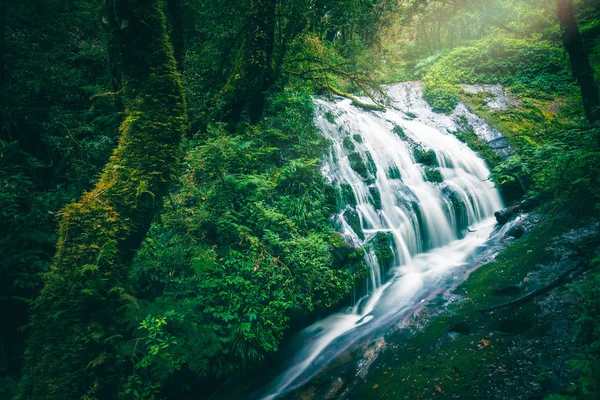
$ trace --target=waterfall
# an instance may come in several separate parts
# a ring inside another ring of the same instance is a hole
[[[335,220],[339,231],[353,246],[365,248],[365,261],[369,267],[368,287],[365,295],[351,307],[317,322],[301,332],[296,341],[299,345],[284,371],[272,382],[263,395],[265,399],[275,398],[305,383],[338,355],[367,334],[412,313],[419,304],[444,288],[455,270],[465,264],[469,256],[488,239],[495,225],[493,213],[502,208],[501,197],[488,178],[490,173],[484,161],[451,133],[457,129],[457,122],[460,115],[467,119],[484,141],[495,141],[500,135],[472,114],[461,104],[451,116],[433,113],[422,98],[419,84],[400,84],[387,88],[394,105],[383,112],[370,112],[355,108],[347,98],[328,101],[316,99],[316,123],[324,136],[331,141],[331,150],[323,165],[323,173],[337,189],[343,206]],[[375,243],[389,247],[392,256],[385,260],[378,260]]]

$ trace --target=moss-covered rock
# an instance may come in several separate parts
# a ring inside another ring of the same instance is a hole
[[[399,169],[395,165],[388,167],[388,171],[387,175],[389,179],[396,179],[401,180],[401,174]]]
[[[342,208],[347,205],[353,206],[353,208],[357,204],[352,187],[350,184],[341,184],[340,187],[340,192],[341,202]]]
[[[349,136],[345,136],[343,140],[343,147],[347,150],[352,152],[355,151],[355,146],[352,140]]]
[[[350,263],[352,254],[357,250],[348,243],[340,233],[334,233],[330,238],[329,242],[334,265],[338,267],[343,267]]]
[[[378,210],[382,208],[381,201],[381,196],[377,187],[375,186],[370,186],[369,189],[371,203],[376,210]]]
[[[371,154],[369,153],[371,152],[366,152],[367,164],[367,168],[370,173],[373,177],[375,177],[377,173],[377,167]]]
[[[496,166],[501,160],[500,155],[493,150],[489,145],[479,138],[465,116],[460,116],[459,119],[458,130],[450,133],[456,136],[459,140],[467,145],[470,149],[476,152],[485,159],[488,165],[492,168]]]
[[[404,113],[408,118],[412,120],[412,119],[416,119],[417,117],[418,116],[414,113],[409,111],[405,111]]]
[[[392,132],[396,134],[400,139],[405,140],[407,139],[406,133],[405,133],[403,128],[401,126],[397,125],[395,125],[392,130]]]
[[[438,168],[430,167],[425,167],[424,171],[425,173],[425,178],[428,182],[435,183],[439,183],[443,182],[443,177],[439,169]]]
[[[439,81],[432,81],[424,85],[423,90],[423,96],[430,105],[433,111],[440,113],[451,114],[459,103],[459,98],[458,96],[459,90],[458,86]]]
[[[378,261],[381,266],[389,266],[394,259],[394,254],[391,247],[393,243],[393,235],[390,233],[378,232],[374,238],[369,241],[369,246],[372,246]]]
[[[361,227],[360,218],[357,211],[353,208],[349,208],[343,213],[343,217],[347,223],[361,240],[365,239],[364,233]]]
[[[568,365],[569,351],[555,350],[549,358],[548,347],[573,350],[573,334],[577,329],[573,322],[573,307],[577,300],[560,289],[523,304],[489,313],[479,312],[480,309],[515,299],[538,288],[564,270],[555,247],[547,244],[561,241],[561,234],[572,227],[573,221],[566,215],[554,221],[545,221],[508,248],[492,263],[479,267],[454,292],[464,300],[450,305],[448,310],[436,316],[427,313],[415,318],[408,328],[386,335],[387,348],[383,350],[369,371],[365,381],[359,383],[350,396],[354,399],[369,398],[375,393],[389,393],[393,399],[399,395],[409,398],[487,398],[494,391],[507,398],[517,398],[526,392],[529,397],[547,398],[550,393],[563,392],[573,386],[577,373]],[[552,374],[554,381],[551,385],[546,385],[546,374]],[[444,300],[432,307],[440,307]],[[585,242],[578,240],[580,246]]]
[[[368,171],[366,166],[359,152],[352,152],[348,155],[348,159],[350,163],[351,168],[360,176],[365,180],[368,176]]]
[[[351,152],[348,156],[351,168],[361,177],[366,184],[373,184],[375,180],[377,169],[373,159],[370,153],[366,152],[367,164],[363,159],[360,153],[356,152]]]
[[[437,160],[435,152],[431,149],[427,150],[419,146],[415,146],[413,149],[413,155],[416,162],[428,166],[437,166]]]

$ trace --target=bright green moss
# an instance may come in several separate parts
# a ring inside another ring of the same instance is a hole
[[[413,155],[417,163],[432,167],[437,165],[437,160],[435,152],[431,149],[427,150],[420,147],[413,147]]]
[[[439,169],[438,168],[434,168],[428,167],[429,168],[425,168],[425,177],[428,182],[437,183],[439,183],[443,182],[443,177]]]
[[[78,202],[66,207],[61,214],[57,251],[52,268],[44,277],[45,286],[35,303],[32,314],[32,331],[26,355],[26,361],[18,399],[40,399],[95,398],[103,389],[115,393],[117,389],[114,377],[118,367],[116,357],[124,332],[121,323],[125,308],[129,303],[124,286],[130,270],[130,262],[150,226],[155,213],[160,209],[170,181],[178,167],[185,114],[185,102],[170,43],[166,34],[165,20],[159,5],[151,0],[130,3],[114,3],[118,14],[129,21],[127,29],[116,29],[113,44],[121,49],[123,70],[128,81],[125,97],[126,117],[120,129],[120,140],[95,188]]]
[[[455,109],[459,102],[458,94],[459,90],[457,86],[438,81],[436,82],[429,82],[423,86],[423,96],[430,105],[433,111],[441,113],[450,114]]]

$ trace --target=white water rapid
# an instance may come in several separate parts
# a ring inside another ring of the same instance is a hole
[[[395,106],[384,112],[368,112],[354,107],[349,100],[338,99],[334,102],[315,100],[317,108],[316,123],[325,137],[332,141],[332,149],[323,166],[323,171],[328,180],[337,187],[344,206],[337,218],[340,233],[356,247],[366,245],[365,260],[369,267],[368,292],[351,307],[317,322],[302,331],[294,341],[300,345],[286,367],[261,396],[265,399],[274,399],[304,384],[338,355],[373,330],[412,314],[421,303],[448,287],[451,278],[475,250],[486,242],[495,227],[494,212],[503,207],[499,194],[488,179],[490,173],[482,159],[449,132],[456,131],[460,114],[484,141],[494,141],[499,135],[461,105],[452,116],[435,114],[423,100],[419,84],[400,84],[387,88]],[[393,260],[378,260],[375,243],[382,243],[381,237],[390,248]]]

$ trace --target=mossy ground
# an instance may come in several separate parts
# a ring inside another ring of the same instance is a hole
[[[508,88],[509,106],[507,110],[498,110],[490,109],[487,105],[489,94],[485,92],[480,92],[475,94],[462,91],[460,95],[461,101],[476,114],[482,118],[510,140],[512,144],[518,147],[525,141],[531,143],[541,143],[549,132],[555,132],[572,124],[573,117],[582,114],[582,108],[578,101],[572,97],[562,98],[543,99],[530,97],[527,93],[513,93]]]
[[[582,223],[565,217],[547,218],[534,229],[509,247],[493,262],[479,267],[453,292],[461,300],[453,302],[445,312],[428,320],[427,311],[412,322],[412,326],[398,331],[386,337],[387,347],[372,366],[364,382],[355,389],[351,398],[359,399],[372,398],[441,398],[484,399],[543,398],[549,394],[568,390],[570,383],[577,378],[567,363],[569,348],[575,347],[575,295],[564,285],[521,305],[486,313],[477,310],[517,298],[553,280],[565,265],[559,258],[560,234]]]

